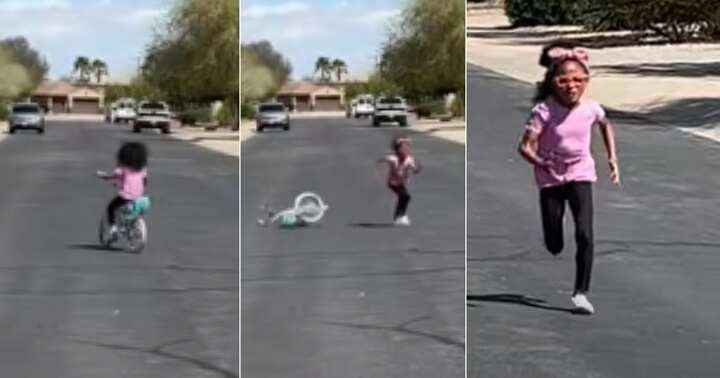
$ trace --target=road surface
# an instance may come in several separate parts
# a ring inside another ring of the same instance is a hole
[[[568,314],[574,271],[574,245],[570,218],[566,224],[566,250],[555,258],[543,249],[537,191],[529,167],[515,152],[533,95],[531,86],[473,65],[469,69],[468,188],[468,315],[469,377],[711,377],[718,376],[720,348],[720,296],[717,289],[720,282],[720,174],[720,150],[717,145],[670,128],[656,126],[610,113],[616,127],[623,186],[619,189],[608,182],[605,154],[599,143],[594,146],[600,181],[595,187],[595,219],[596,257],[590,295],[597,314],[590,316]]]
[[[0,173],[2,180],[0,199],[0,323],[2,338],[0,345],[1,376],[12,377],[237,377],[239,363],[238,252],[238,161],[150,131],[134,136],[128,126],[96,122],[48,122],[45,135],[20,131],[0,143]],[[148,191],[153,201],[148,217],[149,246],[139,255],[97,248],[96,229],[101,212],[114,193],[112,187],[94,176],[96,170],[113,168],[115,151],[124,140],[145,141],[151,150]]]
[[[241,144],[241,228],[242,377],[272,378],[399,377],[464,377],[464,146],[392,126],[373,129],[369,120],[348,120],[341,118],[296,119],[288,132],[270,130],[255,136]],[[412,180],[409,212],[413,225],[407,229],[390,226],[394,200],[374,162],[389,151],[391,137],[404,131],[411,136],[414,153],[423,165],[424,171]],[[284,230],[257,227],[256,220],[261,214],[260,205],[267,204],[279,209],[290,205],[295,195],[307,189],[320,194],[331,207],[321,224],[303,229]]]

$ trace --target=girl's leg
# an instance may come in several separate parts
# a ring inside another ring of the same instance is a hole
[[[126,200],[121,197],[117,196],[111,200],[107,207],[107,217],[110,224],[113,225],[115,224],[115,216],[116,210],[127,203],[127,200]]]
[[[563,218],[565,210],[566,190],[566,185],[558,186],[540,189],[540,202],[542,222],[544,236],[544,240],[546,247],[551,254],[556,255],[560,253],[564,247],[563,230]]]
[[[394,219],[397,219],[402,216],[406,214],[408,204],[411,198],[407,191],[406,187],[403,185],[389,185],[390,189],[397,194],[398,198],[395,209],[394,214]]]
[[[589,290],[594,253],[593,224],[593,206],[592,183],[588,182],[575,182],[570,185],[568,196],[570,206],[575,222],[575,237],[577,249],[576,260],[576,270],[575,293],[585,293]]]

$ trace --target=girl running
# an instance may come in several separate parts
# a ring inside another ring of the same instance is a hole
[[[594,313],[594,308],[587,298],[590,282],[593,259],[593,206],[592,183],[597,180],[595,166],[590,147],[592,127],[598,124],[607,151],[610,180],[619,185],[620,179],[614,133],[603,109],[597,102],[584,96],[590,73],[588,52],[581,48],[554,47],[546,51],[550,63],[543,82],[539,84],[535,102],[519,147],[519,152],[534,168],[535,179],[540,191],[540,205],[545,244],[550,253],[557,256],[563,249],[563,221],[567,202],[575,221],[576,261],[576,277],[571,300],[577,310],[590,314]]]
[[[407,208],[411,198],[406,186],[411,173],[417,174],[422,169],[411,154],[410,141],[406,136],[393,138],[392,145],[393,153],[379,160],[379,163],[387,163],[389,168],[388,172],[387,185],[398,197],[394,214],[394,224],[398,226],[410,226],[410,220],[407,214]]]

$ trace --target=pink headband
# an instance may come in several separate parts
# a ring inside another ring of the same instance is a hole
[[[547,55],[550,59],[553,66],[557,66],[567,60],[574,60],[580,63],[585,69],[588,73],[590,72],[589,65],[589,55],[587,50],[583,48],[579,47],[571,49],[556,47],[548,51]]]

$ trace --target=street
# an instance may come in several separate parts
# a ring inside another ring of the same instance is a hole
[[[370,120],[348,120],[339,117],[295,119],[289,132],[269,130],[242,142],[241,149],[241,236],[242,376],[267,378],[406,377],[464,377],[464,276],[465,272],[464,235],[464,146],[394,126],[372,128]],[[391,225],[395,198],[385,185],[385,176],[376,166],[376,161],[389,152],[391,139],[402,132],[411,136],[413,153],[423,166],[423,172],[411,179],[409,215],[413,223],[408,229]],[[318,193],[330,206],[321,223],[300,229],[262,228],[255,223],[263,214],[259,206],[266,204],[278,209],[289,207],[297,194],[308,190]]]
[[[592,317],[569,313],[574,269],[574,247],[572,219],[568,216],[565,226],[565,251],[555,258],[543,247],[538,197],[530,166],[515,152],[532,104],[533,86],[475,66],[468,67],[468,314],[468,377],[717,377],[720,361],[714,358],[720,353],[720,297],[716,292],[720,268],[720,205],[720,175],[720,150],[717,145],[671,128],[657,126],[610,111],[608,117],[615,126],[623,185],[619,189],[608,182],[605,152],[598,140],[593,146],[599,179],[595,188],[595,262],[589,298],[597,311]]]
[[[237,160],[150,131],[132,135],[129,126],[86,121],[49,121],[44,135],[21,131],[0,142],[0,172],[3,184],[0,199],[0,321],[3,341],[0,350],[0,364],[3,377],[237,377],[238,355],[238,183]],[[149,244],[141,255],[103,249],[97,246],[97,223],[108,201],[115,195],[113,186],[95,177],[95,171],[114,169],[116,150],[126,140],[144,141],[150,149],[148,191],[153,203],[148,215]]]

